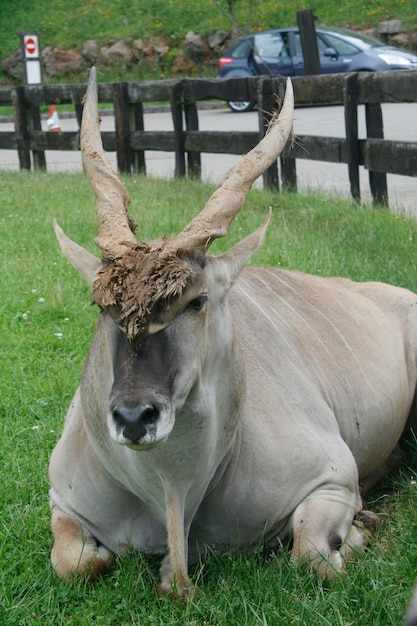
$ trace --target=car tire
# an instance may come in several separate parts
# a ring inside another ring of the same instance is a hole
[[[228,106],[233,112],[240,113],[251,111],[254,107],[256,103],[249,101],[228,101],[227,104]]]

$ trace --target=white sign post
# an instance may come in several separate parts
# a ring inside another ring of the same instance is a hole
[[[43,83],[42,75],[42,70],[40,54],[40,49],[39,34],[35,32],[30,33],[20,33],[22,50],[25,63],[25,81],[27,85],[38,85]]]

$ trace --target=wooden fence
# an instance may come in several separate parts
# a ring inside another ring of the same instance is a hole
[[[285,91],[285,79],[280,77],[258,77],[254,78],[164,80],[99,84],[98,92],[99,102],[111,104],[114,110],[115,131],[102,133],[104,149],[109,152],[116,152],[118,168],[122,173],[146,172],[146,152],[150,150],[175,152],[175,177],[199,177],[201,173],[201,153],[243,154],[253,147],[264,133],[267,125],[265,112],[273,113],[278,97],[282,98]],[[352,198],[360,199],[359,166],[363,165],[369,172],[370,187],[374,202],[387,204],[387,173],[417,176],[417,142],[388,141],[384,139],[381,103],[417,103],[417,71],[391,71],[390,72],[339,74],[293,78],[296,106],[344,105],[346,138],[301,135],[293,145],[288,147],[278,163],[272,165],[264,176],[264,184],[269,188],[280,189],[279,168],[283,188],[296,189],[296,159],[307,159],[347,164]],[[0,106],[14,104],[15,132],[0,132],[0,149],[18,150],[20,169],[46,169],[45,150],[79,150],[79,132],[49,132],[41,130],[39,106],[53,104],[73,104],[79,126],[82,116],[82,101],[86,88],[84,84],[28,87],[0,88]],[[209,100],[250,100],[257,103],[259,114],[259,132],[236,131],[230,132],[199,131],[198,104]],[[146,103],[169,102],[173,124],[173,131],[145,131]],[[365,105],[366,121],[366,139],[358,139],[358,105]]]

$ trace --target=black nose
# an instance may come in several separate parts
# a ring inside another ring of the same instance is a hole
[[[115,406],[112,412],[113,417],[117,425],[123,428],[123,433],[125,437],[136,444],[142,437],[148,433],[156,432],[156,422],[159,415],[159,411],[153,404],[139,404],[133,407],[121,405]]]

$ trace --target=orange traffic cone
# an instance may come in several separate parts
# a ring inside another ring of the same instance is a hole
[[[47,122],[49,131],[60,132],[61,130],[58,113],[57,113],[55,105],[50,105],[49,107],[48,118]]]

